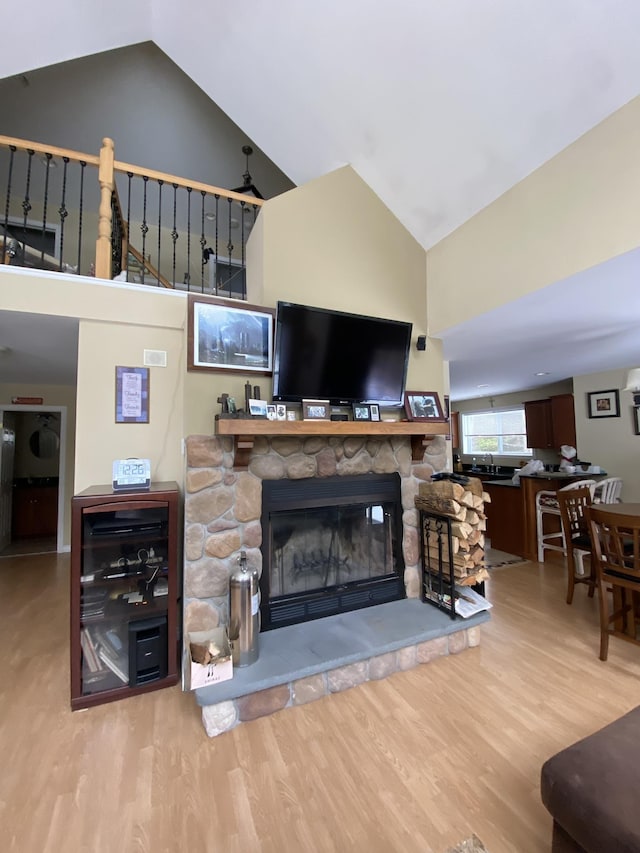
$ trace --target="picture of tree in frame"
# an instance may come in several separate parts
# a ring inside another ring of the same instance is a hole
[[[231,300],[189,294],[188,315],[188,370],[209,370],[221,372],[261,373],[265,375],[272,375],[274,310]]]

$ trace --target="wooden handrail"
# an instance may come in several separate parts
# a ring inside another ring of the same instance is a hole
[[[99,156],[87,154],[69,149],[53,146],[2,135],[0,135],[0,145],[15,146],[17,149],[27,151],[32,150],[37,153],[50,154],[61,158],[65,157],[78,162],[84,162],[95,166],[99,166],[100,162]]]
[[[153,180],[158,180],[170,185],[175,184],[180,187],[189,188],[197,191],[232,199],[240,202],[244,202],[249,206],[262,207],[264,200],[197,181],[192,181],[166,173],[155,170],[146,169],[114,160],[114,170],[119,172],[128,173],[142,177],[146,177]]]
[[[137,250],[136,248],[129,244],[128,245],[128,252],[133,255],[140,264],[150,273],[151,277],[156,278],[164,288],[174,289],[174,285],[172,284],[163,276],[159,272],[154,266],[143,257],[142,253]]]

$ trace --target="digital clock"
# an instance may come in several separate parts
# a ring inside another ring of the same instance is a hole
[[[122,491],[140,489],[149,489],[151,480],[150,473],[150,459],[129,458],[125,459],[114,460],[113,464],[112,485],[114,491]]]

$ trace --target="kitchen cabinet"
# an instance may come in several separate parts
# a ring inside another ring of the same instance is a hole
[[[13,491],[12,516],[12,537],[16,539],[36,537],[56,536],[57,530],[58,485],[49,485],[31,484],[27,482],[15,481]]]
[[[459,415],[459,412],[451,412],[450,416],[451,438],[451,445],[453,450],[460,449]]]
[[[524,402],[527,440],[528,447],[539,449],[558,449],[564,444],[576,447],[576,439],[574,403],[572,394],[562,394],[539,400]]]
[[[520,486],[515,486],[509,483],[504,484],[486,482],[482,485],[491,498],[491,502],[485,504],[484,508],[487,518],[487,528],[486,533],[490,540],[491,547],[514,555],[521,556],[523,552],[524,524],[524,515],[522,491]]]

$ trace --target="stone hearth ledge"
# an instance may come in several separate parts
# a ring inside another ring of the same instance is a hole
[[[271,714],[290,706],[300,705],[368,681],[386,677],[397,671],[410,669],[417,665],[479,645],[481,624],[490,618],[486,610],[468,619],[452,620],[446,613],[418,599],[409,598],[261,633],[259,637],[260,656],[257,662],[249,666],[235,669],[232,680],[194,691],[198,703],[202,708],[203,723],[208,735],[213,737],[231,729],[240,723]]]

